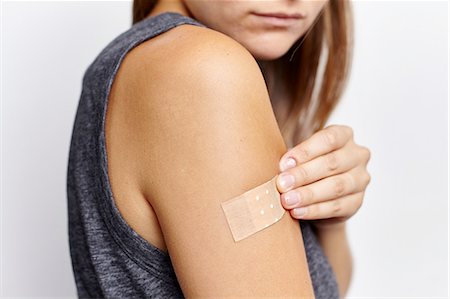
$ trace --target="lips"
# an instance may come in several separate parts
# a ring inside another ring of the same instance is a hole
[[[254,17],[254,22],[255,26],[262,27],[268,30],[288,30],[301,24],[302,20],[306,16],[300,13],[290,14],[282,12],[273,12],[269,13],[257,12],[251,12]]]
[[[255,12],[254,14],[259,16],[272,17],[283,19],[300,19],[305,17],[302,13],[289,14],[281,12],[269,13],[261,13]]]

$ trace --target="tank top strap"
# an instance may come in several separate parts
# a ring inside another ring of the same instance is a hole
[[[99,151],[98,155],[101,169],[100,181],[102,186],[100,189],[105,193],[99,203],[101,212],[109,231],[116,242],[128,256],[143,268],[154,273],[164,273],[166,278],[171,283],[175,283],[170,279],[174,276],[173,270],[164,266],[171,261],[168,254],[150,243],[136,232],[124,219],[118,209],[114,201],[111,187],[108,175],[107,158],[105,140],[105,123],[107,104],[113,81],[124,58],[134,48],[146,41],[177,26],[184,24],[196,25],[202,27],[208,27],[196,20],[175,12],[166,12],[142,20],[136,23],[128,30],[120,35],[107,46],[99,57],[106,58],[104,62],[94,64],[108,69],[95,69],[99,72],[98,76],[108,74],[107,80],[100,80],[104,86],[100,86],[101,99],[99,102],[100,120],[101,118],[99,137]],[[93,72],[88,75],[92,78]]]

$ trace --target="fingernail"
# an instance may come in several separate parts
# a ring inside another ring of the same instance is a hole
[[[280,174],[279,182],[281,187],[286,190],[291,187],[293,186],[294,182],[294,178],[292,175],[288,174],[282,174],[281,176]]]
[[[304,207],[300,208],[295,208],[293,211],[294,215],[297,216],[304,216],[306,213],[306,208],[302,208]]]
[[[280,169],[282,171],[284,171],[290,168],[292,168],[296,166],[296,160],[290,157],[286,159],[285,159],[281,162]]]
[[[285,200],[286,204],[290,205],[294,205],[298,203],[299,203],[299,197],[297,193],[298,192],[291,192],[283,195],[283,196]]]

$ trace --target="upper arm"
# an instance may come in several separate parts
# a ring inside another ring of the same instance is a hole
[[[135,82],[136,112],[134,126],[136,145],[139,154],[136,158],[141,166],[141,181],[142,187],[158,218],[176,275],[185,296],[288,296],[313,295],[299,222],[291,218],[288,213],[278,222],[235,244],[220,204],[269,180],[278,172],[278,161],[285,152],[286,148],[271,107],[268,93],[261,73],[256,62],[248,51],[236,42],[218,33],[202,29],[183,42],[179,42],[158,59],[168,59],[164,71],[158,73],[158,84],[156,84],[155,70],[149,72],[145,67],[151,67],[151,61],[136,72]]]

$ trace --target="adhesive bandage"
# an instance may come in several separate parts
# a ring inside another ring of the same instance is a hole
[[[277,189],[276,182],[277,174],[272,179],[238,196],[221,203],[222,207],[235,242],[237,242],[275,223],[281,219],[286,211],[281,204],[280,198],[280,194]]]

